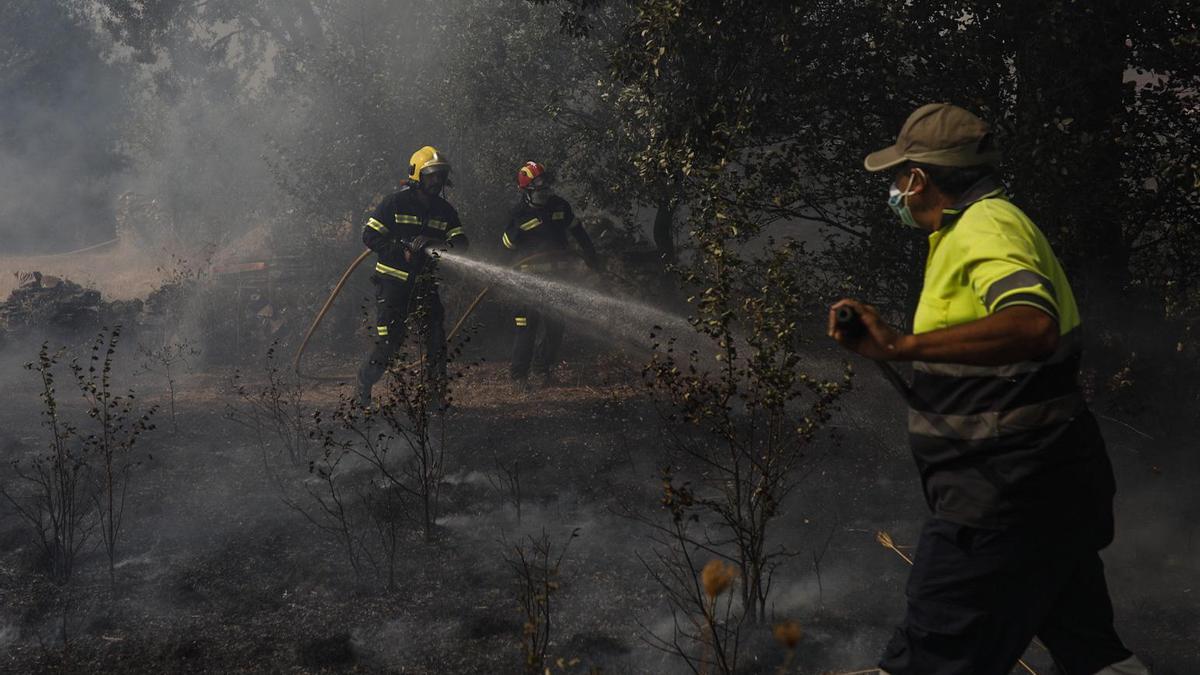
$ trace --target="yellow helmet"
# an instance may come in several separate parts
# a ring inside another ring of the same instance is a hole
[[[432,146],[425,146],[411,155],[409,170],[409,179],[420,183],[421,176],[436,172],[444,172],[449,173],[451,166],[447,158]]]

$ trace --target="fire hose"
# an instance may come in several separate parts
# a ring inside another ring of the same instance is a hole
[[[352,274],[373,251],[367,248],[350,263],[318,312],[306,333],[293,359],[293,369],[299,378],[318,381],[346,381],[354,376],[344,377],[313,375],[304,373],[300,367],[303,355],[313,335]],[[448,341],[452,340],[465,323],[468,318],[492,289],[493,285],[487,285],[480,291],[455,323],[445,339]],[[577,254],[564,251],[544,251],[527,256],[513,264],[511,268],[518,268],[544,258],[578,257]]]

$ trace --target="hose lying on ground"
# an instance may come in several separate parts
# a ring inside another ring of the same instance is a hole
[[[326,376],[305,374],[300,367],[302,357],[313,335],[350,277],[360,264],[373,252],[369,249],[365,249],[349,265],[333,289],[307,331],[293,359],[293,368],[298,377],[309,380],[342,382],[351,380],[356,376]],[[467,319],[493,287],[490,285],[483,288],[456,322],[446,337],[447,341],[452,340],[465,323]],[[553,258],[578,257],[578,255],[568,251],[546,251],[532,254],[516,262],[512,267],[517,268],[543,258]],[[415,366],[421,362],[419,360],[405,367]]]

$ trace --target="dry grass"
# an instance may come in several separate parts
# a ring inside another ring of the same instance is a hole
[[[719,559],[712,559],[704,566],[701,573],[701,581],[705,592],[709,598],[714,600],[718,596],[729,589],[738,576],[737,569],[731,564],[727,564]]]
[[[600,384],[595,369],[585,365],[561,365],[555,372],[559,384],[545,389],[535,386],[525,392],[518,391],[508,377],[508,363],[485,363],[471,370],[463,379],[455,381],[451,386],[455,405],[463,409],[482,412],[503,411],[504,417],[511,420],[540,419],[545,416],[544,405],[583,404],[601,405],[618,397],[632,397],[636,390],[627,381],[620,384]]]
[[[909,565],[913,566],[913,560],[896,546],[888,532],[880,530],[876,534],[876,541],[882,546],[894,552],[900,557]]]
[[[803,630],[799,623],[793,620],[788,620],[774,625],[772,630],[774,638],[782,646],[788,649],[794,649],[798,644],[803,635]]]
[[[516,393],[508,377],[507,364],[486,363],[469,371],[464,377],[454,383],[452,393],[454,405],[460,409],[474,412],[502,414],[509,420],[542,420],[545,416],[547,407],[584,404],[599,407],[616,399],[632,398],[640,393],[631,385],[598,384],[595,372],[584,366],[560,368],[560,385],[546,389],[535,388],[525,393]],[[201,408],[223,409],[230,399],[230,369],[226,372],[200,372],[181,376],[176,395],[176,404],[181,410]],[[311,382],[305,393],[306,402],[316,407],[331,409],[337,405],[341,397],[351,395],[354,387],[352,374],[343,382]],[[166,403],[166,393],[150,389],[145,396],[152,403]],[[252,368],[244,368],[241,376],[247,384],[254,384]],[[352,364],[343,364],[339,367],[329,364],[331,372],[342,370],[353,373]]]

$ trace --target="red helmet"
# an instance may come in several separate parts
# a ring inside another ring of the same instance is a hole
[[[520,167],[517,176],[518,188],[523,191],[536,181],[539,185],[548,181],[549,177],[545,168],[542,164],[532,161],[528,161]]]

